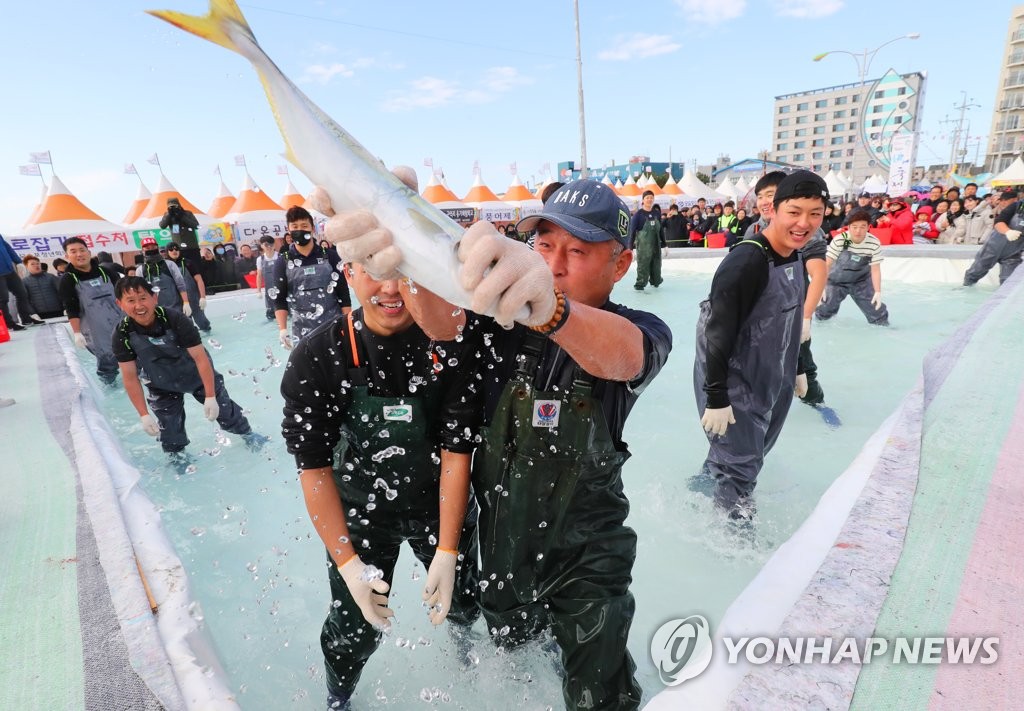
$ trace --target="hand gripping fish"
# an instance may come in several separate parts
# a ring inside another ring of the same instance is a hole
[[[457,274],[460,265],[455,251],[463,229],[413,190],[407,187],[353,137],[329,117],[289,80],[260,47],[235,0],[211,0],[209,14],[203,18],[167,10],[152,10],[147,12],[180,28],[238,53],[250,61],[258,74],[286,145],[285,157],[308,177],[312,183],[326,189],[335,210],[363,209],[372,212],[381,224],[389,229],[403,256],[398,271],[454,305],[469,309],[471,294],[460,286]]]

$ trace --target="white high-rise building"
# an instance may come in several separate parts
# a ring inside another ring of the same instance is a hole
[[[1018,156],[1024,153],[1024,5],[1018,5],[1013,9],[1008,28],[997,88],[990,134],[988,155],[986,166],[992,172],[1001,172]]]

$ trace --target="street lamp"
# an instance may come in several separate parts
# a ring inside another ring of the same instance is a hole
[[[861,95],[860,109],[861,127],[866,117],[864,113],[867,103],[867,98],[864,94],[865,82],[872,62],[879,50],[893,43],[904,39],[915,40],[920,38],[920,33],[915,32],[893,38],[870,50],[866,49],[862,52],[853,52],[845,50],[831,50],[814,56],[813,61],[818,62],[832,54],[845,54],[853,58],[856,63],[858,72],[858,79]],[[862,146],[862,130],[858,130],[855,146],[854,166],[856,159],[857,148]],[[868,163],[866,154],[864,163]]]

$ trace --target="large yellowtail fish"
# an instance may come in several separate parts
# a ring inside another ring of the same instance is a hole
[[[364,209],[372,212],[383,225],[390,229],[404,257],[398,271],[456,306],[469,307],[471,295],[458,284],[456,246],[463,230],[443,213],[401,182],[353,137],[329,117],[289,80],[260,47],[235,0],[211,0],[209,14],[203,18],[168,10],[146,11],[180,28],[238,53],[250,61],[258,74],[286,145],[286,157],[316,185],[326,188],[335,210]]]

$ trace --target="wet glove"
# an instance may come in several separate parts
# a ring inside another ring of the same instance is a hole
[[[198,301],[198,305],[200,309],[201,310],[205,310],[206,306],[206,298],[204,297],[200,297]]]
[[[185,316],[189,318],[192,316],[192,310],[188,301],[183,303],[182,311]]]
[[[291,339],[290,335],[287,329],[281,329],[279,332],[279,340],[282,346],[287,350],[291,350],[293,347],[293,343]]]
[[[1019,239],[1021,235],[1021,231],[1012,229],[1009,229],[1005,234],[1006,239],[1011,242]]]
[[[87,344],[86,339],[82,333],[75,333],[73,337],[75,346],[82,349],[87,349]]]
[[[426,581],[422,596],[428,608],[428,615],[431,623],[436,626],[441,624],[448,615],[451,605],[455,580],[456,567],[458,561],[457,554],[451,551],[437,548],[428,570]]]
[[[379,569],[373,566],[366,566],[356,554],[338,569],[352,597],[362,613],[365,620],[376,629],[385,630],[390,627],[389,618],[395,614],[387,606],[387,594],[390,586],[381,578]]]
[[[731,405],[723,408],[706,408],[701,419],[701,424],[707,434],[725,435],[729,425],[736,423]]]
[[[870,303],[874,306],[875,310],[880,310],[882,303],[882,294],[880,290],[875,292],[871,298]]]
[[[516,320],[528,326],[541,326],[549,322],[555,311],[556,299],[552,273],[541,255],[524,243],[509,239],[497,231],[491,223],[480,221],[467,229],[458,245],[458,258],[463,263],[460,273],[461,285],[471,293],[471,310],[492,316],[500,325],[508,327]],[[530,314],[524,318],[516,319],[526,306]]]
[[[800,342],[801,344],[807,342],[811,339],[811,318],[803,318]]]
[[[204,415],[208,421],[212,421],[216,420],[219,414],[219,406],[215,398],[209,397],[204,399],[203,408]]]
[[[808,380],[806,374],[800,374],[796,376],[795,387],[795,395],[799,398],[803,398],[808,393]]]
[[[153,415],[147,413],[147,414],[140,417],[141,426],[146,434],[153,437],[159,437],[159,426]]]

